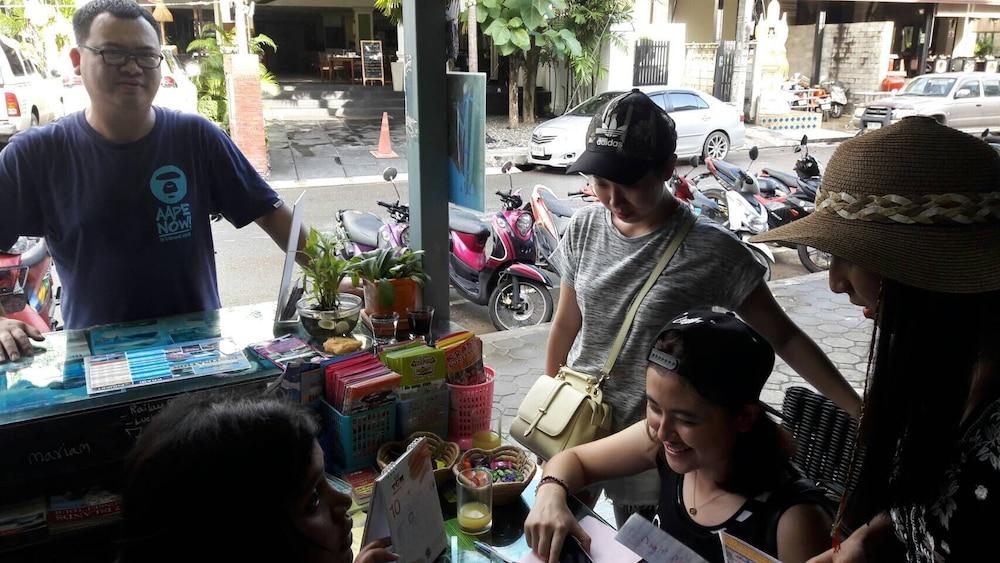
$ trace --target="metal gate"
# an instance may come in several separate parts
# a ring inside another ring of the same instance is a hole
[[[660,42],[647,39],[640,39],[636,44],[634,56],[633,86],[656,85],[666,85],[668,80],[669,42],[664,41]]]
[[[717,52],[714,79],[713,92],[713,96],[721,100],[728,102],[731,98],[731,93],[735,54],[735,41],[730,40],[720,42]]]

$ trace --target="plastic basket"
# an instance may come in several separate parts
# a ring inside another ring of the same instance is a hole
[[[473,434],[479,431],[490,429],[493,404],[495,373],[490,367],[485,367],[487,379],[485,383],[474,385],[459,385],[447,384],[450,392],[448,440],[457,443],[464,450],[471,446]]]
[[[324,426],[321,444],[326,454],[327,469],[337,473],[352,471],[375,465],[378,450],[382,443],[395,439],[396,402],[350,415],[343,415],[325,401],[320,401]]]
[[[396,421],[396,436],[407,436],[416,432],[429,432],[441,436],[447,436],[449,417],[449,389],[443,386],[435,390],[424,392],[410,399],[402,400],[398,403]]]

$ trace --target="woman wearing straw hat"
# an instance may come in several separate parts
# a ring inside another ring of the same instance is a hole
[[[845,293],[875,321],[859,442],[865,451],[853,457],[860,484],[846,496],[840,518],[854,533],[838,548],[815,559],[819,562],[903,560],[913,562],[982,560],[984,553],[994,552],[991,534],[1000,512],[1000,345],[1000,156],[985,143],[927,118],[916,117],[842,144],[829,162],[813,216],[753,238],[756,242],[783,241],[805,244],[831,253],[834,257],[829,276],[831,291]]]

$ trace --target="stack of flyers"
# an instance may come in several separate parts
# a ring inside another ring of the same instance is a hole
[[[121,496],[101,489],[93,489],[81,494],[64,494],[51,496],[48,501],[47,519],[51,532],[56,533],[100,525],[110,520],[118,518],[121,512]]]
[[[443,387],[447,368],[444,351],[426,345],[418,341],[383,349],[381,356],[382,361],[388,368],[401,375],[401,394],[408,397],[414,388]]]
[[[482,341],[470,331],[463,331],[450,334],[440,339],[435,343],[435,347],[444,351],[446,362],[446,379],[448,383],[456,385],[474,385],[486,383],[486,375],[483,362]]]
[[[374,468],[366,468],[359,470],[347,473],[343,475],[343,480],[349,484],[352,490],[352,498],[362,507],[367,507],[370,501],[375,485],[375,481],[379,474]]]
[[[280,368],[284,369],[289,362],[296,361],[306,363],[320,360],[326,357],[325,355],[298,337],[290,334],[254,345],[250,348],[260,356],[270,361]]]
[[[325,381],[325,395],[328,403],[342,414],[347,415],[392,403],[397,400],[400,382],[400,375],[388,369],[374,355],[364,352],[360,352],[326,360],[321,364]]]

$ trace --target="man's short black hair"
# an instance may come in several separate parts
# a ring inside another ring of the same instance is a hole
[[[89,36],[94,19],[101,14],[106,13],[118,18],[129,19],[141,18],[147,21],[152,27],[157,35],[158,41],[162,41],[160,34],[160,27],[150,12],[131,0],[92,0],[76,11],[73,18],[73,26],[77,44],[82,45]]]

